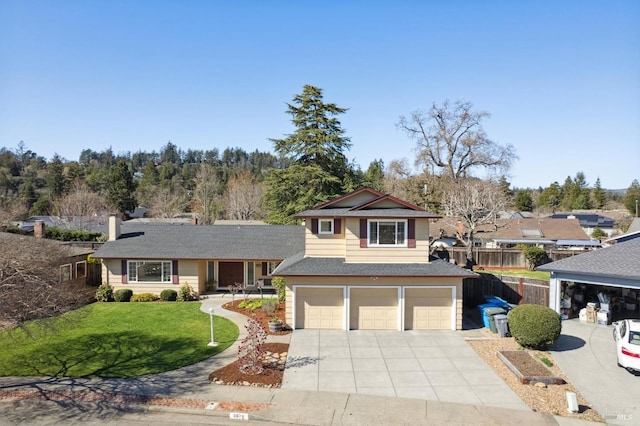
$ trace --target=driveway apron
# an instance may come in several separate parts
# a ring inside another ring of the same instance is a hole
[[[605,419],[607,424],[632,425],[640,425],[640,376],[617,366],[616,353],[616,346],[612,336],[612,326],[607,326],[581,322],[577,320],[565,320],[562,324],[562,334],[555,344],[551,348],[553,358],[566,375],[570,381]]]
[[[526,410],[531,410],[464,340],[460,332],[444,330],[422,331],[379,331],[297,330],[292,334],[282,388],[290,390],[326,391],[423,399]]]

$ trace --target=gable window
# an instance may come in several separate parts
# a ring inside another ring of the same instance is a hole
[[[368,242],[368,246],[399,246],[406,247],[407,235],[407,220],[386,220],[382,221],[374,220],[370,220],[368,228],[369,229]]]
[[[319,222],[319,234],[333,234],[334,232],[334,223],[332,219],[320,219]]]
[[[172,261],[128,261],[128,282],[137,282],[141,283],[148,282],[152,283],[159,282],[163,282],[172,283]]]

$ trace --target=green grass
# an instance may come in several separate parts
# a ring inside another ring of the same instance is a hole
[[[127,378],[163,372],[190,365],[215,355],[230,346],[238,337],[238,328],[233,322],[221,317],[214,317],[215,340],[220,344],[216,347],[206,346],[211,339],[209,314],[200,311],[200,302],[183,303],[166,302],[162,303],[95,303],[57,318],[35,321],[26,324],[25,329],[16,329],[0,334],[0,376],[100,377],[111,378]]]
[[[480,273],[484,273],[496,275],[515,276],[535,279],[548,280],[550,279],[550,272],[544,271],[533,271],[524,269],[520,270],[490,270],[487,269],[483,270],[476,270],[473,272]]]

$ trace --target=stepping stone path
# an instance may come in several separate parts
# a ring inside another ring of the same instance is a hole
[[[277,353],[266,351],[263,361],[263,366],[268,367],[275,368],[281,371],[284,371],[288,353],[287,352]]]

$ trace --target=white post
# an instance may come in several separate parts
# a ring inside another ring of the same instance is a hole
[[[213,317],[214,309],[212,308],[209,309],[210,317],[211,339],[211,340],[208,344],[208,346],[214,347],[219,345],[218,344],[214,338],[214,315]]]

